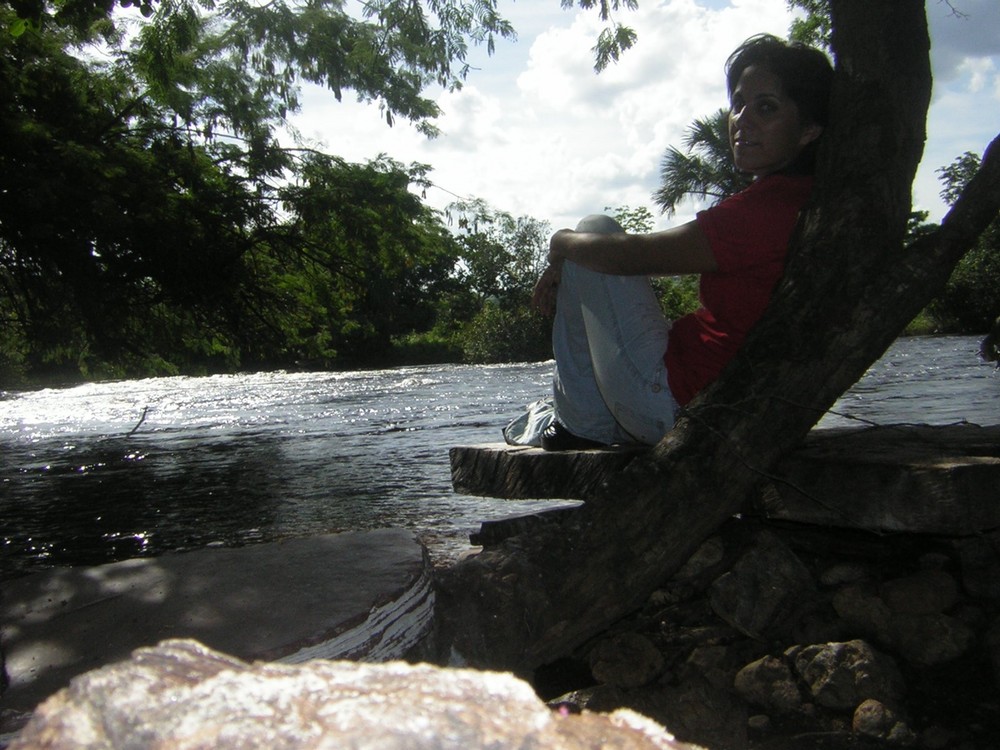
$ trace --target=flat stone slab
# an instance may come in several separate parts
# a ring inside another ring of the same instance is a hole
[[[430,564],[423,548],[412,533],[398,528],[293,539],[239,548],[215,548],[126,561],[94,567],[62,568],[4,582],[0,604],[0,631],[10,684],[0,698],[0,708],[18,714],[31,711],[40,701],[67,684],[72,676],[127,658],[134,649],[174,638],[190,638],[240,659],[296,663],[319,657],[377,661],[401,658],[425,637],[432,623],[434,599]]]
[[[584,500],[595,495],[609,478],[626,467],[636,456],[644,454],[648,449],[644,447],[610,448],[597,450],[548,452],[536,447],[509,445],[505,443],[489,443],[481,445],[452,447],[449,452],[452,484],[455,491],[462,494],[511,499],[575,499]]]
[[[1000,527],[1000,506],[997,491],[1000,486],[1000,427],[959,424],[946,426],[904,425],[813,430],[802,447],[778,463],[773,472],[775,479],[764,486],[758,510],[767,517],[816,524],[864,529],[879,532],[908,532],[957,537],[974,535]]]
[[[941,426],[907,425],[813,430],[802,445],[762,476],[762,496],[753,509],[767,518],[885,532],[907,532],[962,536],[1000,527],[1000,508],[996,488],[1000,486],[1000,426],[956,425]],[[498,443],[452,448],[450,453],[453,487],[459,493],[507,498],[589,499],[646,450],[641,448],[556,452]]]

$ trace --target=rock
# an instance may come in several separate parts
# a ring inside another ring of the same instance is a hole
[[[663,656],[647,637],[633,632],[624,632],[604,640],[597,644],[590,653],[590,664],[592,675],[597,682],[624,688],[639,687],[652,681],[662,672],[664,664]]]
[[[558,525],[572,516],[579,504],[551,508],[527,515],[518,514],[491,520],[483,521],[478,532],[471,533],[469,539],[471,544],[487,548],[499,545],[507,539],[525,533],[529,533],[543,527]]]
[[[618,711],[608,716],[564,714],[547,709],[527,684],[508,674],[392,662],[379,665],[318,660],[299,665],[249,664],[208,649],[193,641],[181,640],[137,650],[130,660],[79,676],[38,708],[29,723],[8,750],[71,750],[94,747],[165,748],[189,750],[230,747],[253,750],[296,748],[375,750],[465,750],[469,748],[540,748],[564,750],[600,747],[627,750],[686,748],[658,724],[631,711]]]
[[[928,569],[884,582],[877,593],[873,586],[865,583],[843,586],[833,596],[833,606],[846,625],[846,629],[856,635],[869,638],[914,664],[926,666],[940,665],[954,660],[968,651],[975,639],[974,630],[959,618],[944,614],[945,610],[953,609],[959,601],[960,591],[957,583],[951,575],[938,569]]]
[[[946,568],[952,559],[947,553],[940,551],[929,552],[920,556],[918,561],[920,569],[925,570],[942,570]]]
[[[990,625],[986,632],[985,638],[986,644],[993,670],[995,682],[1000,688],[1000,617],[997,617]]]
[[[911,575],[890,580],[881,586],[880,596],[893,614],[918,615],[942,613],[956,605],[959,595],[958,584],[952,576],[942,570],[923,570]]]
[[[916,740],[916,735],[900,717],[892,710],[879,701],[873,699],[869,699],[862,702],[854,712],[852,720],[852,729],[857,734],[889,741],[893,744],[900,745],[912,745]]]
[[[766,656],[746,666],[737,673],[734,684],[736,690],[747,702],[780,716],[800,711],[803,701],[803,696],[797,685],[797,681],[788,664],[783,659],[773,656]]]
[[[636,691],[610,687],[602,687],[595,690],[586,704],[587,710],[610,711],[626,708],[647,716],[664,725],[679,739],[714,749],[743,750],[747,747],[747,715],[744,705],[727,690],[717,689],[706,680],[691,678],[674,685],[657,683]]]
[[[802,446],[785,455],[773,469],[773,475],[782,479],[765,485],[766,501],[757,510],[769,518],[800,523],[884,531],[968,536],[1000,527],[1000,507],[994,500],[1000,464],[994,448],[1000,441],[1000,425],[892,425],[870,428],[813,429]],[[650,449],[634,448],[554,452],[519,446],[494,443],[453,448],[449,451],[453,487],[458,493],[508,498],[558,498],[589,499],[598,495],[611,479]]]
[[[796,674],[804,681],[817,704],[827,708],[852,711],[865,700],[874,699],[891,706],[902,705],[903,679],[894,661],[889,657],[878,652],[861,639],[844,643],[829,643],[789,649],[788,655],[792,658]]]
[[[725,555],[725,544],[719,536],[712,536],[705,540],[673,577],[676,580],[686,580],[699,577],[721,563]]]
[[[895,714],[879,701],[872,699],[868,699],[860,704],[855,710],[853,715],[852,726],[853,731],[872,737],[885,738],[896,722]]]
[[[873,537],[774,525],[767,530],[783,539],[823,585],[813,595],[807,588],[802,602],[779,627],[769,626],[763,639],[755,639],[727,625],[708,601],[710,591],[695,579],[672,576],[627,623],[616,623],[618,633],[626,626],[646,635],[663,653],[666,667],[657,681],[626,690],[602,686],[580,704],[596,710],[627,706],[667,724],[680,738],[714,747],[731,747],[717,738],[731,735],[698,726],[695,719],[708,721],[712,711],[694,707],[686,718],[677,709],[699,692],[689,686],[701,682],[743,704],[749,743],[758,748],[919,746],[923,750],[993,747],[1000,730],[995,697],[1000,678],[1000,601],[969,596],[964,565],[959,566],[959,544],[916,536]],[[761,547],[760,524],[753,518],[736,520],[721,529],[726,555],[705,555],[709,565],[696,567],[701,582],[721,567],[747,563],[744,552]],[[712,705],[730,730],[740,712],[717,700]],[[946,653],[958,656],[951,662],[923,664]],[[898,664],[903,665],[909,690],[905,696]],[[974,633],[973,642],[963,652],[964,634]]]
[[[827,611],[807,612],[795,623],[792,633],[792,641],[799,644],[812,644],[845,640],[853,634],[845,634],[841,621],[834,617]]]
[[[836,586],[849,583],[856,583],[861,581],[868,577],[868,571],[865,566],[857,563],[851,563],[841,562],[833,565],[821,573],[818,581],[824,586]]]
[[[919,736],[919,745],[922,750],[946,750],[946,748],[957,746],[956,737],[955,733],[941,726],[934,725],[921,732]]]
[[[872,638],[882,643],[888,641],[892,614],[885,602],[867,584],[853,584],[839,588],[833,597],[832,604],[837,614],[844,622],[847,629],[857,635]]]
[[[764,512],[772,518],[817,525],[845,527],[881,531],[960,536],[973,535],[1000,527],[1000,506],[994,501],[1000,465],[995,446],[1000,442],[1000,424],[985,427],[965,424],[944,427],[887,425],[870,428],[813,429],[802,447],[784,456],[771,471],[784,481],[772,483],[773,497]]]
[[[925,614],[894,617],[892,621],[892,640],[894,650],[909,662],[923,666],[935,666],[954,661],[968,651],[975,641],[975,634],[967,625],[955,618],[942,614]]]
[[[748,728],[752,731],[761,733],[769,731],[772,724],[769,716],[762,714],[758,714],[748,718]]]
[[[966,592],[972,596],[1000,600],[1000,530],[956,541],[955,545],[958,551],[961,568],[963,585]]]
[[[759,534],[754,544],[732,568],[713,583],[710,590],[711,606],[718,616],[738,630],[751,637],[759,638],[775,624],[782,624],[788,614],[802,604],[803,596],[815,590],[811,574],[798,557],[775,535],[765,532]]]
[[[715,687],[722,689],[730,686],[732,682],[731,672],[727,669],[728,649],[724,646],[716,645],[696,646],[691,652],[684,665],[686,673],[699,674]]]
[[[543,499],[589,499],[598,494],[610,478],[627,467],[637,457],[649,451],[646,446],[625,446],[595,450],[549,451],[527,446],[514,446],[503,443],[491,443],[482,445],[452,447],[449,452],[452,484],[455,491],[462,494],[524,499],[532,498]]]

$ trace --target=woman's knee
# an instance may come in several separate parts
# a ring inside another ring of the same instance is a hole
[[[587,215],[576,225],[576,231],[583,232],[605,234],[619,233],[625,231],[621,225],[613,218],[609,216],[600,214]]]

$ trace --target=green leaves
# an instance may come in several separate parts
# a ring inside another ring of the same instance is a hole
[[[17,17],[10,22],[8,26],[8,32],[12,38],[17,38],[35,27],[29,19]]]
[[[931,305],[931,313],[943,327],[979,333],[991,330],[1000,310],[1000,215],[978,239],[975,247],[962,257],[955,268],[942,293]],[[980,167],[981,159],[977,153],[965,152],[950,164],[937,170],[943,185],[941,196],[946,202],[953,205]]]
[[[481,304],[487,300],[492,300],[507,309],[527,307],[534,284],[546,263],[550,228],[548,224],[529,217],[515,218],[507,212],[497,210],[481,200],[453,202],[447,209],[448,216],[458,224],[461,251],[459,275],[463,285],[475,295]]]
[[[55,367],[94,375],[105,362],[118,374],[148,366],[158,372],[373,354],[446,315],[449,330],[476,312],[454,269],[461,252],[478,268],[475,287],[486,294],[488,257],[506,241],[499,291],[513,301],[530,290],[547,230],[538,222],[497,217],[497,236],[469,240],[463,249],[412,190],[427,184],[427,168],[380,159],[359,166],[324,154],[284,148],[277,138],[287,116],[298,109],[302,81],[324,85],[339,99],[349,92],[378,106],[387,124],[404,117],[433,134],[437,89],[458,89],[469,72],[468,49],[516,36],[495,0],[268,0],[0,0],[0,118],[0,285],[6,299],[0,312],[17,336],[0,342],[8,360],[33,372]],[[634,34],[616,25],[600,44],[605,65],[634,42]],[[635,2],[579,2],[581,8],[599,8],[603,19]]]
[[[593,50],[595,54],[595,71],[600,72],[613,62],[617,62],[622,53],[632,47],[637,39],[636,33],[631,29],[616,23],[613,27],[602,30],[597,43]]]
[[[978,154],[966,151],[949,165],[936,170],[943,185],[940,195],[947,204],[954,205],[968,183],[978,170],[982,161]]]
[[[830,0],[786,0],[787,7],[792,10],[799,10],[802,14],[792,20],[789,38],[807,45],[829,50],[830,46],[832,27],[830,12]]]
[[[601,31],[597,43],[592,49],[595,55],[595,71],[599,73],[613,62],[617,62],[625,51],[631,48],[637,40],[637,35],[632,29],[617,22],[612,22],[610,26]],[[612,11],[623,9],[634,11],[638,8],[638,0],[576,0],[561,0],[561,8],[571,9],[578,4],[580,8],[586,10],[598,8],[600,19],[606,23],[612,20]]]

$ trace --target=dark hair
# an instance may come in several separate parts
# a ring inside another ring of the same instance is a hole
[[[730,56],[725,65],[728,95],[731,99],[740,77],[746,68],[753,66],[762,67],[777,77],[789,98],[797,105],[800,115],[806,123],[819,125],[825,128],[828,122],[830,93],[832,87],[833,69],[829,59],[822,51],[798,42],[787,42],[770,34],[761,34],[747,39]],[[812,173],[818,139],[806,146],[788,171]]]

